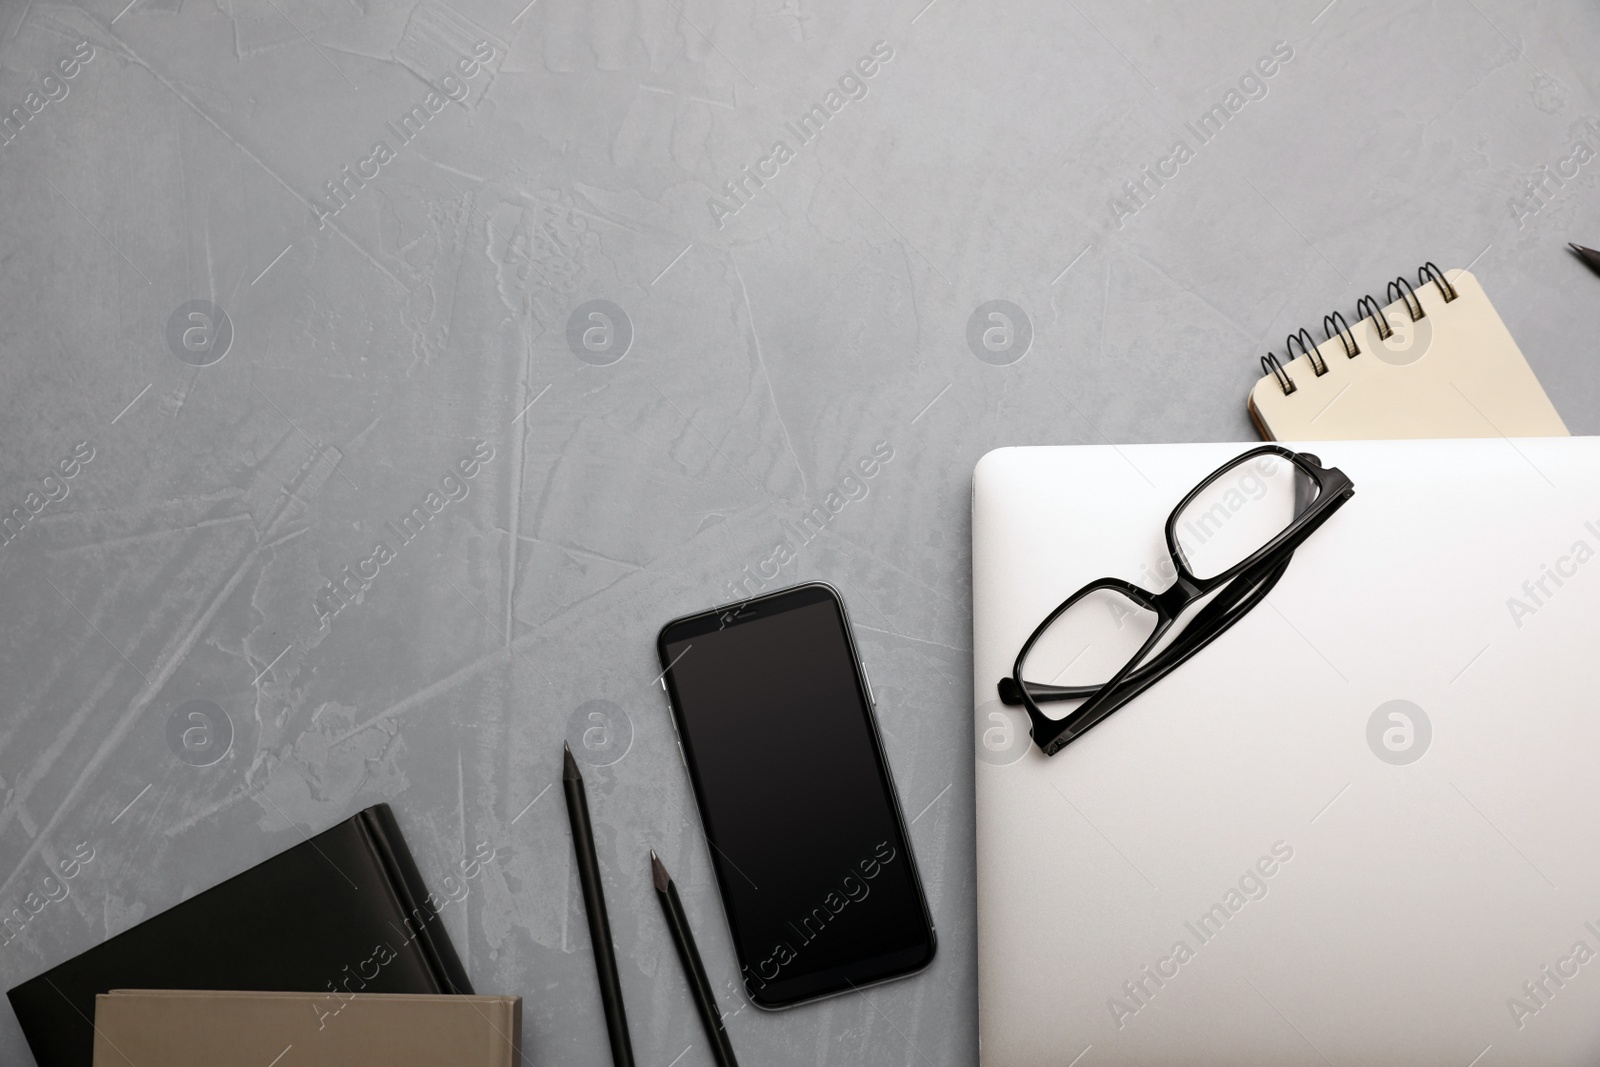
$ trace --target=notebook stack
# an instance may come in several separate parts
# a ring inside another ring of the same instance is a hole
[[[388,805],[377,805],[9,990],[8,997],[40,1067],[121,1067],[126,1064],[254,1063],[257,1049],[278,1043],[258,1061],[265,1065],[293,1044],[295,1064],[352,1063],[510,1065],[520,1042],[520,997],[477,997],[438,915],[443,899],[428,892]]]

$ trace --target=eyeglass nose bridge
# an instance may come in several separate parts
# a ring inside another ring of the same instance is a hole
[[[1181,571],[1173,585],[1154,597],[1152,603],[1158,613],[1169,620],[1177,617],[1187,605],[1191,603],[1200,593],[1200,588]]]

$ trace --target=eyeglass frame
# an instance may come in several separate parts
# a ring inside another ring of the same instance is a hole
[[[1104,577],[1087,583],[1047,615],[1022,646],[1010,675],[998,684],[1000,699],[1008,705],[1022,705],[1029,715],[1032,739],[1048,758],[1154,684],[1222,634],[1264,599],[1287,569],[1295,551],[1354,494],[1354,484],[1338,467],[1323,467],[1320,458],[1275,444],[1264,444],[1231,458],[1198,483],[1170,512],[1164,528],[1167,550],[1177,572],[1173,584],[1158,595],[1119,578]],[[1175,535],[1178,519],[1200,494],[1229,471],[1268,454],[1286,459],[1315,484],[1318,492],[1294,520],[1258,550],[1215,576],[1200,579],[1192,572]],[[1108,682],[1086,686],[1053,686],[1022,681],[1022,665],[1038,640],[1060,616],[1089,594],[1106,589],[1115,590],[1157,616],[1155,628],[1135,655]],[[1230,583],[1238,583],[1222,592],[1186,625],[1173,642],[1144,664],[1145,657],[1190,606]],[[1052,719],[1039,708],[1038,702],[1080,698],[1088,699],[1061,719]]]

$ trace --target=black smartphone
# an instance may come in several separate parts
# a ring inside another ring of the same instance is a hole
[[[693,787],[749,999],[759,1007],[777,1009],[910,974],[928,965],[936,951],[936,936],[875,719],[870,684],[858,658],[842,601],[832,587],[814,582],[676,620],[663,627],[657,644],[680,748]]]

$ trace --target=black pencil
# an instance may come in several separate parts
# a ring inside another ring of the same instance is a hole
[[[1573,243],[1569,243],[1569,246],[1575,254],[1593,270],[1600,274],[1600,251]]]
[[[712,1048],[717,1067],[737,1067],[737,1061],[717,1007],[716,1001],[674,883],[653,849],[650,854],[654,886],[688,980],[694,1000]]]
[[[584,901],[614,1067],[635,1067],[597,858],[583,780],[569,747],[564,744],[563,782],[577,861],[577,870]]]

